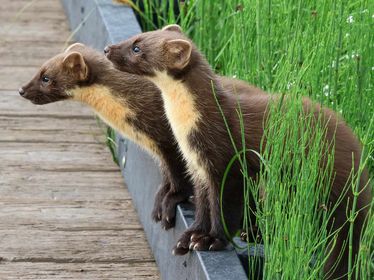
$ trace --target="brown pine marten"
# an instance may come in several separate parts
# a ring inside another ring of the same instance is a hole
[[[158,89],[150,82],[138,76],[122,72],[114,68],[111,62],[102,54],[79,43],[72,45],[63,53],[57,55],[44,64],[30,82],[19,90],[20,95],[34,103],[39,105],[68,99],[80,101],[91,106],[104,121],[123,135],[138,144],[159,160],[164,181],[156,195],[154,208],[152,216],[155,221],[160,221],[166,230],[174,225],[175,209],[178,203],[187,199],[192,193],[192,186],[187,174],[183,160],[164,113],[161,96]],[[219,82],[229,91],[239,93],[244,90],[253,94],[263,94],[262,91],[242,81],[223,77],[219,77]]]
[[[107,47],[106,51],[113,62],[120,70],[144,76],[155,84],[161,91],[165,112],[181,151],[187,163],[188,172],[194,180],[196,209],[195,222],[180,238],[174,250],[175,254],[186,254],[188,249],[201,250],[222,250],[227,243],[220,218],[219,192],[222,178],[228,164],[235,152],[214,96],[216,96],[226,118],[237,146],[241,146],[241,139],[239,119],[235,110],[239,99],[245,128],[245,141],[247,148],[260,153],[261,140],[264,132],[264,119],[270,101],[276,99],[270,95],[242,95],[238,98],[233,96],[220,84],[207,61],[197,49],[191,40],[186,37],[178,26],[172,25],[159,30],[137,35],[117,45]],[[305,111],[313,111],[316,117],[322,114],[323,125],[327,127],[326,138],[330,144],[335,137],[335,159],[333,169],[335,176],[333,180],[329,199],[332,205],[338,205],[332,214],[333,222],[332,230],[342,227],[334,247],[325,266],[326,278],[344,277],[347,272],[347,266],[349,248],[343,245],[347,239],[349,226],[347,222],[346,210],[352,207],[353,194],[351,188],[344,194],[346,183],[350,183],[350,175],[353,161],[354,171],[358,170],[361,154],[360,143],[346,124],[332,111],[311,102],[308,98],[303,98],[303,107]],[[242,176],[239,164],[230,170],[230,177],[226,183],[223,204],[225,218],[232,233],[240,227],[241,209],[243,205]],[[356,256],[359,248],[360,235],[371,199],[366,169],[360,177],[360,192],[356,209],[361,209],[354,222],[353,255]],[[260,168],[259,158],[248,154],[247,160],[249,176],[255,180]],[[336,203],[340,195],[344,195],[343,203]],[[342,257],[339,260],[339,254],[344,246]],[[332,267],[332,273],[328,273]]]

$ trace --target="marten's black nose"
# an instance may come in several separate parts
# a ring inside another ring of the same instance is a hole
[[[18,90],[20,95],[22,96],[26,93],[25,92],[23,88],[19,88],[19,90]]]
[[[110,52],[110,47],[108,46],[107,45],[104,49],[104,54],[108,55]]]

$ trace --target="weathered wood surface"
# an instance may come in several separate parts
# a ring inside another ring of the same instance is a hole
[[[22,142],[29,143],[35,142],[38,143],[50,143],[54,142],[73,143],[103,143],[105,140],[105,136],[103,133],[105,128],[103,125],[103,130],[101,131],[97,129],[97,124],[90,119],[75,119],[69,118],[65,119],[51,116],[51,117],[44,119],[42,123],[40,122],[40,118],[31,116],[27,117],[7,116],[0,116],[0,131],[3,131],[0,135],[0,142],[13,142],[22,140]]]
[[[123,181],[118,168],[112,161],[109,151],[105,145],[104,127],[100,127],[95,117],[90,109],[76,102],[60,102],[43,106],[36,106],[20,97],[16,89],[29,80],[45,60],[62,50],[64,42],[70,35],[60,2],[56,0],[12,0],[1,6],[0,11],[0,249],[0,279],[159,279],[159,273],[132,205],[129,193],[123,185]]]
[[[25,42],[5,41],[0,43],[0,50],[1,64],[9,66],[32,66],[39,67],[45,61],[63,50],[62,42],[55,42],[33,41],[32,44]],[[18,47],[13,47],[15,43]],[[1,13],[0,16],[1,19]]]
[[[125,280],[141,279],[154,280],[158,279],[157,274],[157,269],[154,267],[149,267],[148,263],[94,263],[62,263],[40,262],[40,265],[30,262],[26,262],[20,268],[18,263],[6,263],[1,266],[0,275],[0,279],[14,280],[18,279],[26,280],[30,279],[51,280],[75,279],[86,280],[120,279]]]
[[[76,119],[86,118],[91,120],[94,118],[91,110],[87,106],[83,106],[77,102],[71,101],[58,102],[50,104],[39,106],[41,105],[35,105],[28,101],[20,97],[15,87],[12,91],[5,91],[0,89],[0,112],[2,116],[7,115],[28,118],[31,116],[35,116],[47,118],[48,117],[64,118],[65,119],[69,118]],[[3,81],[6,85],[6,80],[0,76],[0,81]],[[23,84],[21,83],[13,82],[19,87]],[[31,79],[32,76],[28,76],[27,80]],[[33,73],[38,69],[35,67]],[[22,71],[22,67],[17,67],[21,69]],[[2,67],[0,62],[0,68]]]
[[[125,230],[121,231],[109,230],[103,231],[97,230],[83,231],[85,230],[75,231],[41,230],[26,229],[21,230],[0,230],[1,237],[0,242],[2,261],[8,261],[19,262],[21,267],[23,262],[43,262],[47,261],[59,263],[83,263],[87,262],[96,263],[124,263],[129,262],[133,263],[140,262],[152,262],[152,258],[148,253],[149,251],[139,230]]]
[[[17,89],[22,85],[23,85],[27,82],[35,75],[38,68],[34,66],[31,67],[26,65],[24,66],[2,65],[0,65],[0,89],[3,90],[7,90],[11,91],[12,90]],[[21,45],[17,46],[18,47],[22,47],[22,43]],[[0,33],[0,37],[2,36]]]
[[[109,200],[122,199],[130,199],[130,195],[125,188],[119,197],[118,188],[123,182],[121,177],[112,174],[118,171],[110,172],[101,171],[87,172],[80,171],[63,174],[57,171],[39,172],[32,170],[18,170],[2,171],[0,178],[0,198],[4,201],[16,200],[33,202],[34,201],[58,201],[62,203],[74,201],[104,202]],[[61,180],[61,175],[69,177],[69,180]]]
[[[105,145],[101,144],[73,143],[24,143],[21,138],[19,142],[4,142],[0,143],[0,169],[3,170],[22,169],[20,170],[51,171],[117,171],[118,167],[109,162],[111,157]]]

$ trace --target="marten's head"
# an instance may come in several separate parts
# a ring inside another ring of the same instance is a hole
[[[79,51],[85,48],[84,44],[76,43],[67,48],[65,52],[57,55],[44,63],[40,69],[30,82],[23,86],[19,90],[19,94],[23,97],[31,101],[32,103],[40,105],[58,101],[70,98],[69,90],[86,81],[88,77],[88,68],[84,60],[82,55]]]
[[[168,71],[166,72],[176,73],[184,71],[193,61],[193,57],[194,47],[192,43],[183,33],[181,29],[178,25],[168,25],[161,30],[153,31],[140,34],[133,37],[116,45],[107,46],[104,51],[107,57],[119,70],[140,75],[149,76],[154,76],[156,72]]]

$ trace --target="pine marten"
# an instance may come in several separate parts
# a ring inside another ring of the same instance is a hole
[[[40,105],[67,99],[80,101],[91,106],[104,121],[123,135],[135,142],[159,160],[163,178],[162,184],[156,195],[154,208],[152,216],[155,221],[161,221],[163,228],[168,229],[174,225],[175,209],[178,203],[187,199],[192,193],[192,186],[190,180],[186,174],[186,168],[173,135],[164,114],[161,96],[158,89],[150,82],[138,76],[122,72],[114,68],[111,62],[102,54],[80,43],[76,43],[67,48],[65,52],[57,55],[45,63],[29,83],[18,90],[20,95],[34,103]],[[244,90],[253,94],[264,94],[262,91],[242,81],[223,77],[218,77],[221,84],[229,91],[239,93]]]
[[[221,105],[237,146],[241,146],[241,139],[239,119],[236,113],[238,99],[231,95],[218,81],[210,66],[191,40],[186,37],[178,25],[171,25],[159,30],[137,35],[119,44],[107,47],[106,51],[118,69],[143,76],[152,82],[160,89],[166,115],[187,165],[188,172],[194,181],[196,210],[195,222],[180,238],[174,250],[175,254],[186,254],[188,249],[201,250],[222,250],[227,243],[220,218],[219,196],[221,180],[229,162],[235,153],[222,117],[216,102],[213,92]],[[320,112],[324,123],[327,128],[326,137],[330,144],[335,136],[335,160],[333,168],[335,176],[329,198],[331,205],[335,205],[349,179],[353,161],[357,173],[361,155],[360,143],[348,126],[332,111],[312,102],[307,98],[303,98],[304,111],[314,111],[317,119]],[[270,95],[241,95],[239,100],[244,122],[245,140],[247,148],[261,153],[260,146],[264,130],[264,118],[270,101],[275,98]],[[333,230],[343,226],[325,267],[327,273],[335,262],[337,266],[332,274],[325,274],[326,278],[334,278],[343,276],[347,273],[348,245],[344,250],[340,261],[339,254],[348,235],[346,211],[352,204],[347,205],[347,198],[352,203],[353,197],[350,187],[343,200],[332,214],[334,220]],[[231,232],[233,232],[240,227],[241,208],[243,204],[242,177],[239,164],[230,170],[230,177],[225,186],[226,193],[223,198],[225,219]],[[370,189],[367,187],[368,177],[366,169],[360,177],[360,192],[356,209],[362,209],[355,219],[353,251],[355,257],[358,251],[360,235],[371,199]],[[255,180],[260,168],[259,158],[248,154],[249,176]]]

